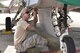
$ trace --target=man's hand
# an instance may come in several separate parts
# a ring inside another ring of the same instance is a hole
[[[38,9],[37,8],[33,8],[32,13],[33,11],[33,16],[37,14],[38,14]]]
[[[36,17],[38,13],[38,9],[37,8],[33,8],[32,12],[32,16],[34,16],[34,19]]]

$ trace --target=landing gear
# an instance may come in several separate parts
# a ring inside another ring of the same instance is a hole
[[[73,39],[71,37],[69,37],[68,24],[70,24],[70,23],[66,23],[68,22],[67,19],[68,16],[67,16],[67,4],[64,4],[64,8],[63,9],[58,9],[56,8],[56,10],[55,10],[52,13],[54,13],[54,14],[52,14],[53,16],[52,18],[54,18],[54,20],[52,21],[53,26],[55,27],[55,30],[54,30],[56,32],[57,31],[56,35],[60,38],[60,49],[61,49],[62,53],[76,53],[75,45]],[[57,15],[57,13],[59,13],[60,17],[54,16]],[[56,27],[58,27],[58,29]],[[58,23],[56,24],[56,23]],[[56,12],[55,11],[56,11]],[[58,11],[58,12],[57,11]],[[57,13],[56,12],[57,12]],[[55,21],[54,21],[55,20]],[[58,30],[59,29],[59,30]]]
[[[68,23],[67,23],[67,4],[64,4],[63,12],[64,11],[64,16],[63,16],[63,26],[64,26],[64,33],[62,33],[63,34],[63,37],[62,37],[62,43],[63,45],[62,45],[62,51],[63,51],[63,53],[76,53],[75,45],[73,39],[71,37],[68,36],[69,35],[69,33],[67,28],[68,28]],[[66,29],[66,30],[65,30]],[[66,36],[67,35],[67,36]]]

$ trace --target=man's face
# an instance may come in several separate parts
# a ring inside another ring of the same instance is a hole
[[[24,20],[28,20],[30,16],[29,13],[24,13],[22,17],[23,17]]]

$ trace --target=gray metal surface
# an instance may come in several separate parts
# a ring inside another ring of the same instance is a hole
[[[0,34],[0,47],[1,53],[3,53],[7,47],[9,45],[13,45],[13,35],[4,35]],[[1,33],[1,32],[0,31],[0,33]]]

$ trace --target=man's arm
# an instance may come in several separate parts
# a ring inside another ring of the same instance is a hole
[[[35,30],[34,26],[30,24],[26,29],[27,30],[31,31],[35,31]]]
[[[33,31],[35,30],[36,26],[36,24],[38,20],[37,13],[38,15],[38,9],[37,8],[33,8],[32,13],[32,17],[33,15],[34,19],[28,23],[30,24],[27,29]]]

